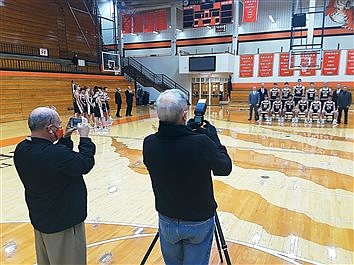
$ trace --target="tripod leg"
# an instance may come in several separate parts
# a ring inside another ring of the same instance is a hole
[[[218,231],[218,232],[220,238],[221,246],[224,252],[225,260],[226,258],[226,263],[229,265],[231,265],[231,262],[227,248],[227,247],[224,236],[222,230],[217,213],[215,213],[215,216],[216,228]]]
[[[157,232],[147,251],[143,259],[140,264],[140,265],[144,265],[150,254],[153,248],[156,243],[156,240],[157,242],[159,236],[159,232]]]
[[[215,236],[215,240],[216,242],[219,255],[219,256],[221,263],[223,263],[223,259],[221,250],[219,238],[218,233],[216,227],[214,231]]]

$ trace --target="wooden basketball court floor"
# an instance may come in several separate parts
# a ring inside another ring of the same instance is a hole
[[[353,131],[354,113],[350,112],[349,124],[333,127],[329,124],[306,126],[301,122],[297,127],[287,123],[281,127],[275,121],[271,126],[247,121],[248,113],[237,107],[210,107],[205,117],[218,128],[221,141],[227,148],[233,162],[233,171],[229,177],[214,176],[214,188],[218,206],[218,213],[233,264],[353,264],[353,158],[354,136]],[[89,264],[139,264],[156,233],[157,215],[154,206],[154,198],[148,173],[142,162],[142,138],[157,130],[158,122],[155,109],[150,107],[140,107],[135,110],[133,117],[117,119],[108,131],[92,133],[91,136],[97,147],[95,168],[85,178],[88,190],[88,216],[86,220],[86,230]],[[0,142],[1,146],[1,264],[36,264],[33,233],[24,199],[24,190],[15,170],[12,157],[16,144],[29,134],[25,120],[1,124]],[[163,264],[158,242],[146,263],[152,264]],[[214,241],[210,264],[220,264]],[[77,145],[78,136],[74,134],[73,139]]]

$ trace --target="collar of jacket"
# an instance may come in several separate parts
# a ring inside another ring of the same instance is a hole
[[[159,122],[159,126],[157,134],[159,136],[165,137],[166,136],[175,136],[190,135],[195,134],[190,128],[185,125],[177,125],[173,123],[169,122],[161,121]]]

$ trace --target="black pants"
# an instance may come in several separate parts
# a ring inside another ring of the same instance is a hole
[[[255,116],[255,120],[258,120],[258,108],[257,104],[252,105],[248,106],[250,107],[249,119],[253,118],[252,117],[252,113],[254,108],[255,113],[254,116]]]
[[[341,121],[342,112],[344,109],[344,123],[347,124],[348,120],[348,112],[349,108],[347,108],[339,107],[338,110],[338,123],[342,122]]]
[[[132,103],[128,102],[127,103],[126,116],[131,116],[132,114],[131,115],[132,109]]]
[[[117,104],[117,108],[116,117],[120,117],[121,104]]]

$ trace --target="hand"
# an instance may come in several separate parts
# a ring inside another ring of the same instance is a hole
[[[205,134],[218,145],[221,145],[219,138],[217,134],[216,128],[206,120],[204,120],[204,122],[203,126],[197,128],[195,131]]]
[[[79,123],[77,127],[78,132],[81,138],[82,137],[88,137],[90,129],[89,124],[87,123]]]
[[[71,118],[70,118],[67,123],[65,130],[65,132],[63,136],[65,138],[67,138],[71,137],[72,133],[78,128],[73,127],[75,128],[71,127]]]

